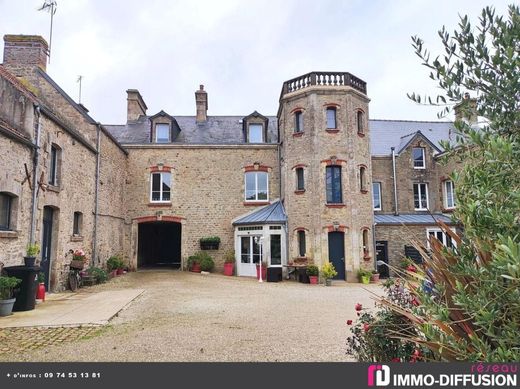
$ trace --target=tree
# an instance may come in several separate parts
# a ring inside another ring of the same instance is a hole
[[[380,302],[406,318],[415,329],[415,335],[401,337],[427,347],[434,353],[436,359],[448,360],[495,361],[520,361],[520,57],[520,15],[518,6],[510,5],[507,17],[497,16],[491,6],[483,9],[475,30],[466,16],[461,17],[457,30],[450,35],[444,27],[438,32],[446,53],[433,59],[420,38],[412,37],[413,46],[423,65],[430,69],[430,76],[444,93],[434,98],[422,98],[416,94],[408,95],[413,101],[443,107],[438,116],[445,116],[457,102],[464,116],[469,117],[472,109],[476,109],[479,119],[479,126],[459,118],[455,123],[458,132],[457,141],[451,144],[445,143],[446,158],[459,158],[464,161],[464,168],[452,177],[456,186],[457,208],[453,216],[463,225],[464,235],[460,237],[440,222],[441,227],[457,244],[457,248],[447,249],[435,238],[430,238],[431,251],[424,250],[418,242],[413,242],[424,258],[425,267],[416,272],[408,272],[406,279],[407,287],[420,304],[410,308],[403,308],[384,298]]]

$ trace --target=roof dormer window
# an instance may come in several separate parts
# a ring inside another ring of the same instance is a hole
[[[264,143],[263,134],[263,124],[251,123],[248,127],[248,139],[249,143]]]
[[[166,143],[170,142],[170,125],[165,123],[157,123],[155,127],[155,139],[156,143]]]

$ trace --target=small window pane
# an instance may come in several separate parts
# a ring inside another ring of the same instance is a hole
[[[170,134],[169,136],[170,130],[170,126],[167,124],[156,124],[156,142],[159,143],[166,143],[170,141]]]
[[[327,203],[342,203],[341,173],[341,166],[327,166],[326,171],[326,185]]]
[[[281,265],[281,235],[275,234],[277,235],[274,234],[270,235],[270,264],[273,265]]]
[[[299,111],[295,113],[295,132],[300,133],[298,132],[303,132],[303,113],[300,111]]]
[[[302,168],[298,168],[296,169],[297,183],[297,190],[303,190],[305,189],[304,180],[304,169]]]
[[[249,143],[263,143],[263,133],[262,135],[263,129],[263,125],[261,124],[250,124],[249,127]]]
[[[244,263],[250,263],[250,238],[252,237],[241,237],[241,262]]]
[[[51,149],[49,165],[49,178],[48,182],[50,185],[57,186],[57,178],[58,150],[55,146],[51,146]]]
[[[336,109],[334,108],[327,108],[326,112],[327,116],[327,128],[330,129],[335,129],[336,127]]]
[[[6,230],[10,229],[11,203],[11,198],[9,195],[5,194],[0,194],[0,229],[5,230]]]
[[[425,167],[424,154],[424,148],[413,148],[412,152],[413,154],[413,158],[414,168],[423,168]]]
[[[452,181],[446,181],[445,184],[446,205],[447,208],[454,208],[455,206],[455,202],[454,185]]]
[[[306,255],[306,246],[305,231],[298,231],[298,247],[299,251],[298,254],[300,257],[305,257]]]
[[[258,187],[258,200],[267,200],[268,196],[267,197],[268,189],[268,178],[267,173],[257,173]]]
[[[260,263],[262,259],[262,252],[260,243],[258,238],[258,242],[257,244],[257,239],[254,238],[256,237],[250,237],[252,240],[252,248],[253,246],[252,257],[253,263]]]
[[[80,230],[81,220],[81,213],[79,212],[74,212],[73,225],[73,235],[75,235],[79,236],[81,232]]]
[[[357,125],[357,129],[358,133],[363,134],[364,132],[363,113],[362,111],[357,111],[356,115]]]
[[[381,210],[381,184],[378,182],[376,182],[372,184],[373,190],[373,204],[374,210]]]
[[[428,205],[427,184],[422,183],[420,184],[415,184],[413,185],[414,197],[414,205],[415,209],[420,210],[426,210],[428,207]]]

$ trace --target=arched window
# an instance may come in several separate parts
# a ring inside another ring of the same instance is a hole
[[[343,202],[342,197],[341,166],[335,165],[331,165],[326,167],[326,199],[328,204],[340,204]]]
[[[364,115],[363,111],[359,110],[356,113],[357,130],[358,134],[363,135],[364,135],[365,131],[364,127],[365,127],[364,119]]]
[[[305,257],[306,255],[306,235],[304,230],[299,230],[297,231],[298,243],[298,256],[301,257]]]
[[[304,131],[303,118],[303,111],[299,110],[299,111],[294,112],[294,118],[295,122],[294,127],[294,132],[296,133],[300,133]]]
[[[329,107],[326,109],[327,129],[335,129],[337,128],[336,117],[336,108],[334,107]]]
[[[299,191],[304,191],[305,189],[304,175],[304,171],[303,167],[299,167],[295,169],[296,175],[296,190]]]

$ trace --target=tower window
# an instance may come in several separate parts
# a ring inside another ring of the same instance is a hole
[[[326,166],[326,191],[327,203],[332,204],[338,204],[342,203],[342,195],[341,172],[341,166],[331,166]]]
[[[302,111],[298,111],[294,113],[295,123],[295,127],[294,131],[295,133],[299,133],[303,132],[304,129],[303,124],[303,113]]]
[[[359,109],[356,113],[357,130],[358,134],[363,135],[364,135],[365,132],[364,127],[365,126],[364,121],[364,113],[360,110]]]
[[[367,187],[366,168],[363,166],[361,166],[359,171],[360,185],[360,191],[365,193],[368,191]]]
[[[304,169],[301,167],[295,169],[296,173],[296,188],[298,191],[302,191],[305,190],[304,175]]]
[[[306,235],[304,230],[300,230],[297,232],[298,242],[298,256],[301,257],[305,257],[306,255]]]
[[[327,125],[327,129],[335,129],[337,128],[336,117],[336,108],[334,107],[328,107],[326,111]]]

